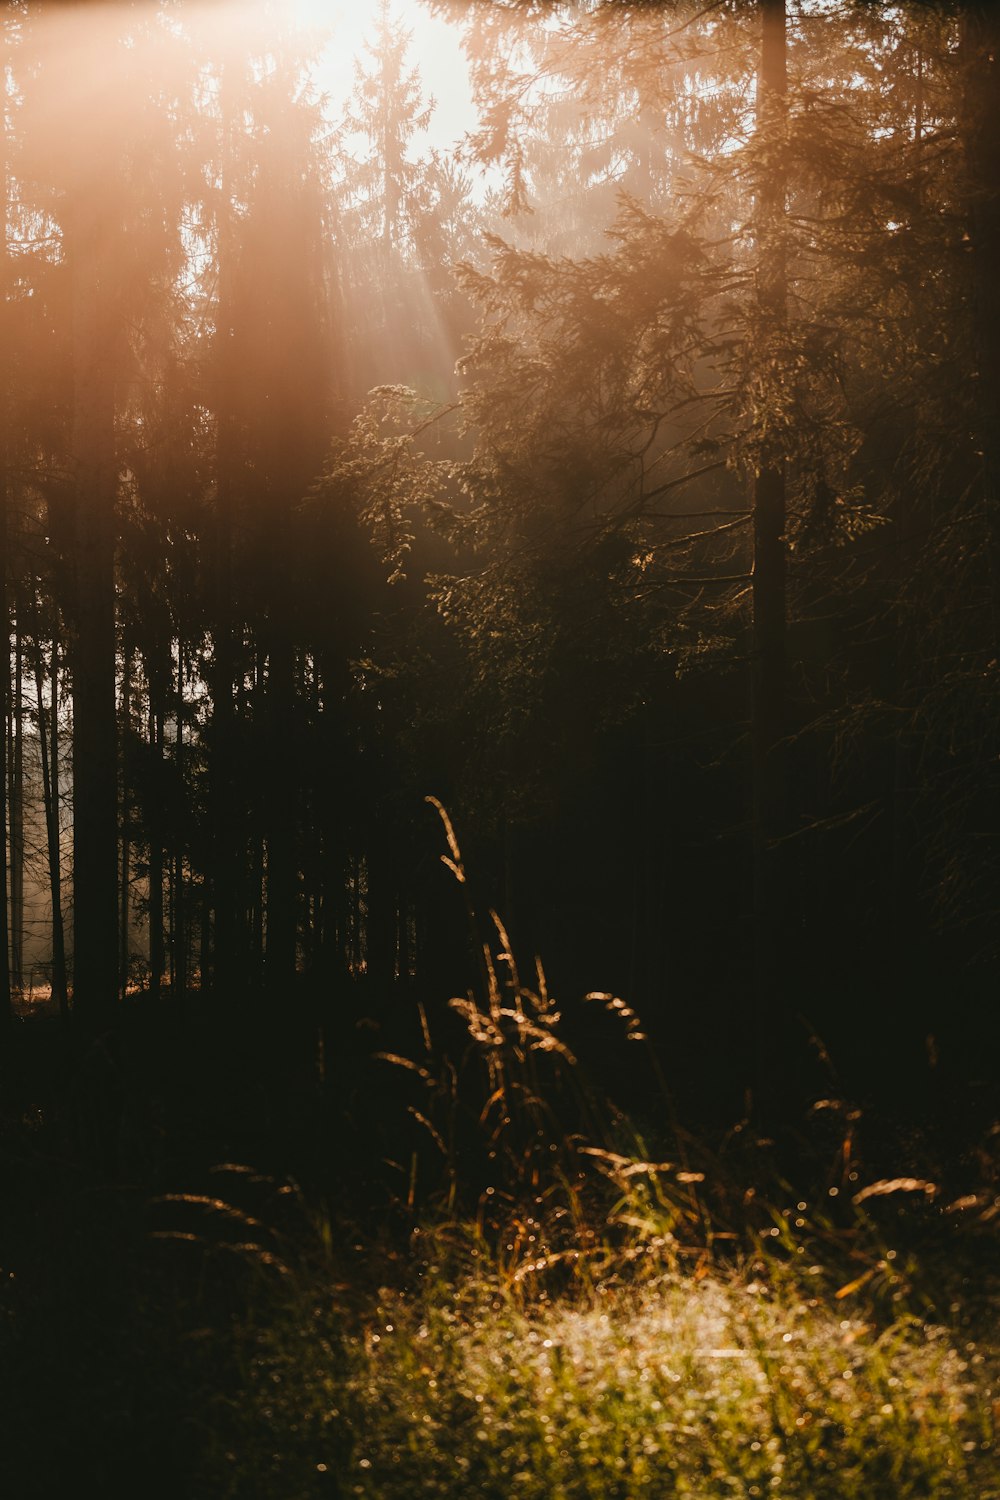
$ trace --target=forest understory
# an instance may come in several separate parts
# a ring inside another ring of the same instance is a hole
[[[586,1080],[537,992],[515,993],[510,975],[464,1014],[465,1053],[359,1056],[321,1072],[316,1052],[213,1026],[203,1010],[181,1028],[136,1000],[115,1054],[92,1060],[100,1084],[85,1096],[54,1018],[20,1022],[0,1133],[0,1369],[5,1438],[0,1469],[8,1494],[48,1497],[83,1487],[110,1496],[277,1497],[603,1497],[773,1495],[795,1500],[989,1499],[997,1494],[1000,1132],[930,1122],[828,1096],[766,1137],[751,1118],[689,1132],[630,1057],[641,1127]],[[622,1051],[632,1018],[614,1013]]]

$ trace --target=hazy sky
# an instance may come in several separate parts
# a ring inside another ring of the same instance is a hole
[[[436,106],[428,134],[431,145],[449,147],[476,123],[465,61],[455,28],[412,0],[394,0],[393,13],[413,34],[409,61],[419,69],[425,94],[435,98]],[[353,59],[361,50],[364,39],[372,34],[377,16],[377,0],[353,0],[349,5],[339,0],[290,0],[307,16],[333,28],[317,77],[317,84],[331,95],[331,113],[339,114],[339,103],[349,93],[354,81]]]

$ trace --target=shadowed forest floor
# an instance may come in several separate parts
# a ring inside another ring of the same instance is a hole
[[[592,1134],[570,1140],[554,1112],[548,1136],[529,1110],[488,1135],[495,1186],[478,1185],[472,1135],[463,1142],[469,1181],[433,1171],[418,1150],[408,1168],[426,1175],[426,1189],[385,1160],[315,1075],[290,1087],[292,1059],[264,1061],[205,1032],[185,1069],[169,1039],[137,1085],[125,1049],[108,1062],[130,1081],[112,1119],[87,1118],[73,1085],[57,1084],[58,1028],[39,1019],[18,1025],[19,1088],[7,1091],[0,1156],[3,1201],[0,1312],[4,1492],[44,1498],[85,1487],[102,1494],[304,1500],[309,1496],[448,1497],[784,1497],[788,1500],[988,1500],[1000,1494],[994,1445],[1000,1383],[997,1132],[943,1158],[927,1136],[885,1177],[886,1123],[854,1118],[839,1100],[773,1140],[759,1141],[750,1125],[708,1141],[665,1124],[655,1146],[591,1093]],[[385,1091],[385,1138],[408,1148],[406,1103]],[[516,1098],[514,1046],[531,1013],[507,1034],[505,1087]],[[363,1082],[404,1073],[371,1060]]]

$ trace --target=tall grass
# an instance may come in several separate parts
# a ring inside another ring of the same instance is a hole
[[[822,1119],[843,1121],[829,1163],[801,1197],[746,1128],[713,1154],[668,1122],[653,1152],[621,1111],[605,1106],[582,1076],[540,966],[525,984],[501,919],[490,914],[490,940],[482,940],[470,905],[482,986],[451,1002],[465,1033],[460,1057],[439,1055],[422,1016],[423,1051],[417,1059],[383,1053],[382,1062],[409,1072],[416,1090],[408,1111],[417,1131],[408,1176],[409,1247],[375,1266],[382,1284],[352,1313],[309,1281],[310,1303],[258,1330],[252,1369],[258,1399],[250,1464],[242,1463],[231,1494],[357,1496],[368,1499],[625,1500],[761,1497],[790,1500],[1000,1500],[995,1443],[998,1403],[996,1301],[968,1284],[986,1243],[995,1249],[996,1183],[942,1208],[936,1183],[916,1175],[869,1181],[853,1152],[854,1111],[825,1100]],[[936,1231],[967,1219],[965,1271],[944,1268]],[[644,1043],[640,1021],[619,998],[590,996],[617,1017],[632,1045]],[[455,833],[441,808],[450,847],[445,861],[468,889]],[[419,1182],[437,1184],[421,1202]]]
[[[749,1495],[814,1500],[1000,1500],[995,1441],[998,1381],[995,1321],[971,1329],[897,1308],[894,1314],[866,1281],[839,1296],[818,1266],[790,1275],[787,1261],[753,1247],[741,1257],[691,1259],[685,1267],[668,1247],[605,1246],[600,1270],[584,1255],[588,1273],[555,1280],[518,1274],[476,1225],[453,1222],[415,1230],[410,1256],[377,1263],[387,1282],[353,1305],[312,1277],[283,1279],[247,1342],[248,1395],[233,1412],[217,1493],[242,1497],[362,1496],[369,1500],[464,1500],[472,1495],[487,1500],[643,1500],[654,1495],[706,1500]]]
[[[452,1038],[443,1046],[422,1011],[418,1054],[387,1051],[372,1063],[410,1084],[400,1122],[402,1188],[381,1224],[353,1225],[348,1213],[237,1161],[221,1162],[190,1190],[121,1199],[121,1224],[90,1188],[67,1199],[67,1223],[40,1239],[52,1264],[43,1278],[0,1281],[0,1392],[12,1439],[0,1447],[0,1474],[12,1494],[50,1496],[98,1477],[103,1492],[209,1500],[420,1500],[735,1500],[1000,1500],[997,1464],[1000,1176],[994,1151],[982,1150],[978,1188],[950,1201],[938,1181],[901,1162],[898,1176],[872,1178],[856,1149],[856,1111],[831,1097],[813,1117],[827,1133],[804,1184],[779,1170],[775,1151],[743,1121],[713,1150],[680,1130],[665,1101],[657,1134],[641,1132],[585,1078],[540,963],[525,981],[503,922],[492,913],[483,931],[469,903],[480,983],[451,1002]],[[587,1002],[606,1011],[637,1058],[647,1047],[640,1020],[618,996],[596,993]],[[72,1387],[62,1447],[48,1441],[49,1395],[61,1379]],[[454,878],[468,891],[459,844],[442,810]],[[7,1198],[35,1204],[24,1172],[7,1172]]]

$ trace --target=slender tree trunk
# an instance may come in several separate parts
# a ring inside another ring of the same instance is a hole
[[[348,922],[349,882],[343,805],[338,798],[337,789],[342,780],[340,771],[343,758],[342,739],[345,667],[330,653],[325,653],[317,665],[317,721],[320,750],[318,758],[326,773],[317,777],[317,820],[319,836],[319,960],[325,993],[331,996],[342,988],[348,969]]]
[[[202,882],[199,917],[199,947],[198,974],[199,988],[203,993],[210,985],[212,955],[211,946],[212,920],[211,897],[211,887],[207,874]]]
[[[52,929],[52,991],[64,1024],[68,1017],[68,992],[62,907],[61,860],[58,789],[58,648],[54,640],[52,647],[51,682],[51,713],[47,724],[44,697],[44,666],[40,636],[36,642],[34,669],[43,790],[43,805],[46,830]]]
[[[9,796],[10,835],[11,987],[19,994],[23,991],[24,977],[23,943],[24,939],[24,878],[25,856],[24,831],[23,646],[22,628],[23,612],[19,596],[15,605],[13,680],[10,721]]]
[[[114,1023],[118,990],[118,951],[117,722],[114,559],[116,483],[114,419],[113,324],[103,266],[104,214],[112,210],[91,188],[78,192],[68,212],[66,241],[72,303],[72,354],[73,388],[72,433],[75,521],[75,604],[71,650],[73,687],[74,1011],[85,1032],[101,1033]]]
[[[167,925],[167,951],[168,973],[171,999],[172,1003],[176,995],[177,985],[175,922],[177,910],[176,887],[176,863],[172,855],[168,851],[167,866],[167,893],[169,914]]]
[[[385,1003],[390,997],[396,975],[397,954],[398,891],[390,842],[381,809],[375,807],[369,820],[366,841],[367,904],[365,928],[366,977],[373,1000]]]
[[[294,652],[283,629],[269,644],[266,685],[266,712],[268,751],[268,782],[265,788],[265,832],[267,851],[266,915],[266,978],[268,994],[278,1000],[294,983],[296,964],[296,828],[295,765],[290,751],[294,730]]]
[[[890,845],[888,865],[887,924],[901,953],[908,939],[912,925],[913,895],[909,870],[907,826],[911,795],[908,736],[902,733],[894,735],[890,746],[888,835]],[[912,669],[907,588],[914,565],[913,528],[913,497],[905,484],[896,493],[893,506],[893,554],[896,645],[887,664],[887,678],[884,690],[887,701],[905,702],[908,678]],[[925,125],[925,34],[922,20],[915,12],[911,17],[915,32],[914,79],[914,104],[912,124],[911,182],[913,194],[923,214],[925,193],[923,151]]]
[[[368,859],[355,857],[353,861],[354,877],[353,883],[352,970],[355,979],[363,972],[367,974],[370,955],[369,951],[368,910]]]
[[[217,465],[212,564],[213,611],[210,680],[212,699],[209,774],[212,806],[210,892],[213,919],[213,949],[211,982],[215,990],[235,994],[241,986],[241,931],[240,912],[245,883],[238,816],[237,730],[236,703],[238,665],[233,570],[233,519],[238,487],[239,433],[234,401],[238,372],[235,367],[233,313],[238,251],[232,197],[233,134],[236,118],[234,64],[226,63],[219,83],[222,143],[222,189],[218,236],[218,322],[216,347],[217,411]]]
[[[9,678],[9,621],[7,588],[8,566],[8,518],[10,427],[9,305],[10,285],[10,264],[8,246],[8,197],[7,56],[9,51],[8,22],[5,17],[0,21],[2,45],[0,52],[0,232],[0,430],[0,664],[0,803],[0,963],[0,1034],[10,1032],[12,1017],[8,912],[6,775],[7,697]]]
[[[12,1019],[11,953],[9,915],[8,853],[9,849],[7,826],[7,729],[9,690],[9,668],[5,667],[0,684],[0,829],[0,1031],[7,1031]],[[7,592],[7,571],[8,565],[7,520],[8,480],[6,455],[4,451],[0,456],[0,650],[9,662],[9,622]],[[6,427],[0,441],[6,449]]]
[[[162,805],[164,726],[163,707],[150,683],[149,725],[148,730],[153,761],[152,774],[152,815],[149,820],[149,979],[151,996],[159,998],[163,980],[165,964],[164,941],[163,864],[163,830],[160,809]]]
[[[961,112],[966,173],[965,190],[971,276],[970,297],[971,329],[975,365],[973,390],[977,409],[978,443],[982,455],[981,484],[986,527],[993,619],[993,649],[1000,650],[1000,442],[997,429],[1000,422],[1000,160],[1000,9],[988,0],[971,0],[962,8],[961,33],[962,72],[964,95]]]
[[[237,916],[242,949],[239,966],[241,984],[259,1000],[264,982],[264,898],[265,866],[264,829],[266,815],[262,806],[267,790],[260,777],[255,777],[252,788],[248,783],[245,802],[247,830],[243,839],[240,863],[240,905]],[[261,726],[262,706],[262,671],[259,643],[253,638],[247,642],[249,654],[246,675],[237,701],[239,721],[244,725],[252,724],[253,741],[251,753],[255,760],[262,754],[265,732]]]
[[[236,828],[236,738],[235,693],[236,658],[233,635],[231,490],[227,471],[234,461],[228,445],[220,438],[219,471],[216,505],[213,653],[211,672],[212,710],[209,771],[212,794],[212,857],[210,879],[214,937],[211,981],[216,991],[237,985],[238,910],[242,883]]]
[[[178,641],[176,707],[176,734],[175,745],[176,791],[174,829],[174,863],[172,929],[173,954],[172,977],[178,1012],[182,1013],[186,1003],[187,987],[187,945],[183,840],[184,784],[184,765],[185,761],[183,731],[184,709],[184,663],[183,644]]]
[[[259,995],[264,982],[265,944],[265,900],[264,895],[266,875],[265,842],[261,829],[257,827],[252,835],[249,856],[250,871],[249,888],[249,904],[245,919],[249,945],[249,978],[252,989]]]
[[[317,783],[321,776],[328,773],[320,758],[322,700],[318,659],[313,653],[308,659],[304,673],[303,698],[309,705],[308,726],[311,770],[309,780],[307,809],[304,813],[307,852],[303,863],[307,909],[306,929],[304,936],[306,969],[314,976],[320,971],[322,960],[322,800]]]
[[[787,731],[786,598],[786,493],[784,456],[768,444],[760,454],[753,489],[753,562],[752,719],[754,867],[755,1034],[763,1051],[770,1054],[783,1014],[782,980],[787,932],[783,932],[784,906],[780,882],[780,858],[775,846],[786,825],[786,794],[782,742]],[[785,228],[786,172],[779,153],[787,99],[785,0],[761,0],[761,58],[758,78],[757,127],[771,138],[776,159],[760,186],[757,205],[758,309],[765,357],[778,359],[786,314],[787,286]]]
[[[130,894],[131,872],[130,823],[131,814],[127,759],[132,707],[131,697],[133,656],[131,645],[126,641],[123,648],[123,670],[121,720],[121,792],[120,807],[121,833],[119,959],[120,994],[123,1001],[127,993],[130,951]]]

